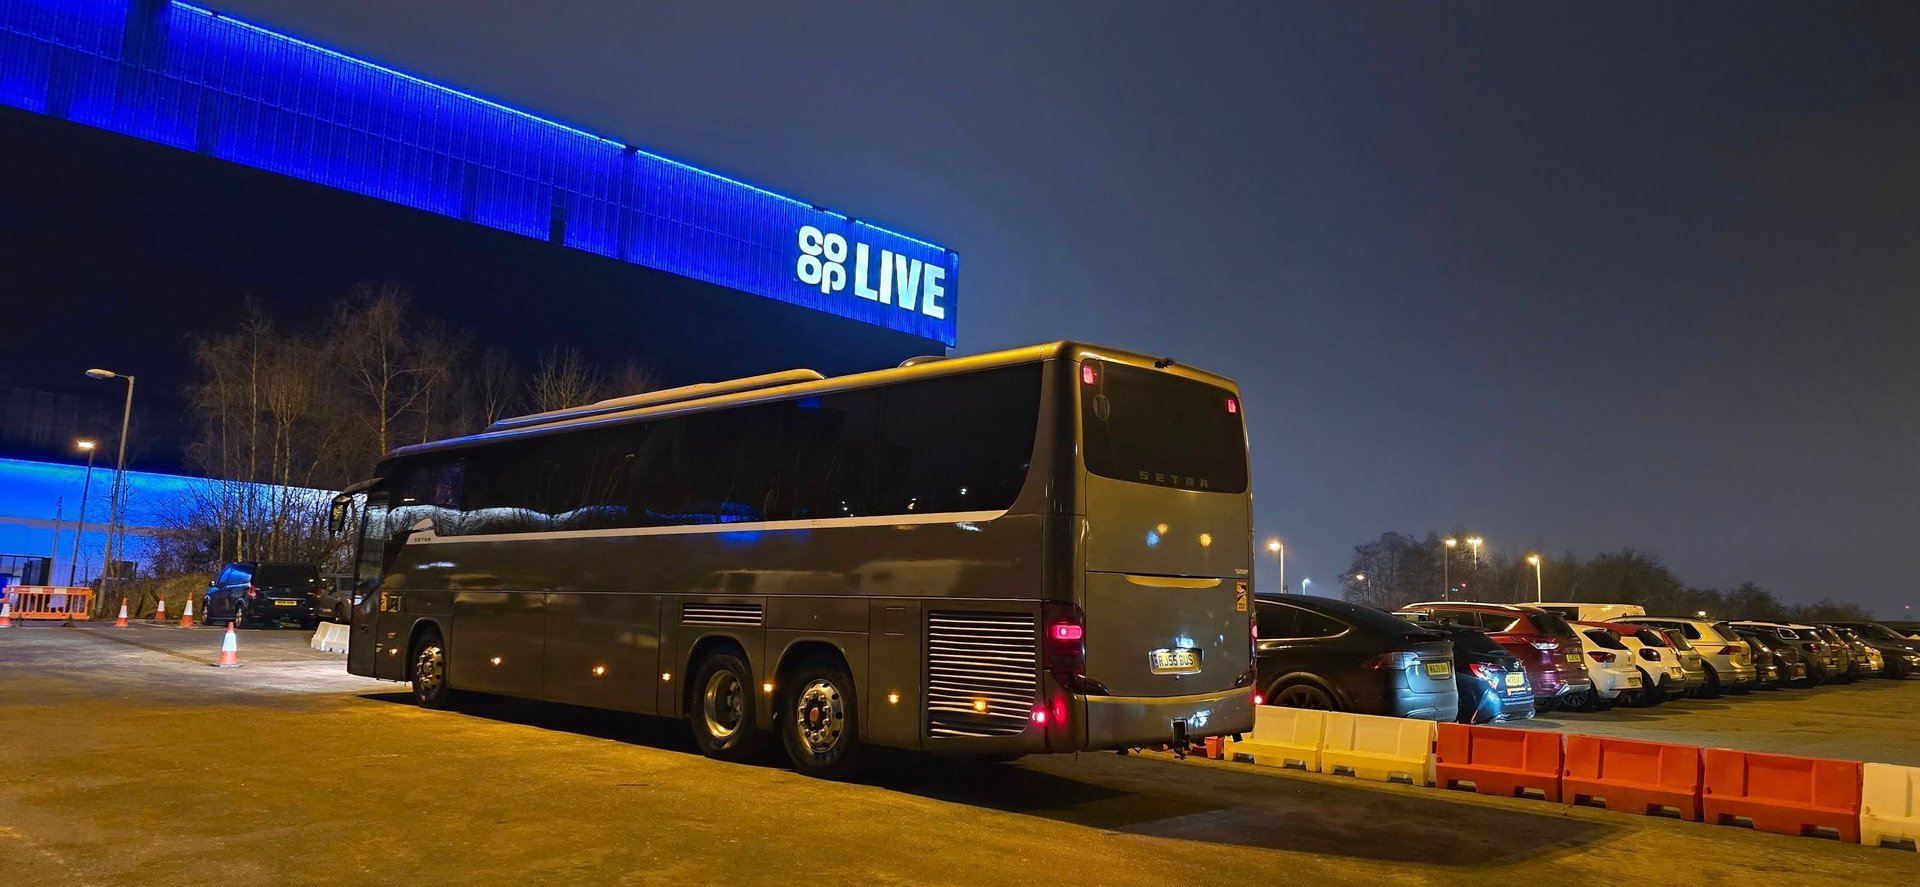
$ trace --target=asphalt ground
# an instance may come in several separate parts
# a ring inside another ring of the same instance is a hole
[[[654,719],[523,701],[482,701],[455,712],[426,712],[409,704],[399,685],[345,676],[339,656],[307,650],[308,632],[241,632],[242,669],[216,669],[218,629],[33,627],[0,632],[0,884],[67,884],[732,883],[1099,884],[1468,884],[1525,878],[1570,883],[1662,882],[1683,863],[1686,883],[1896,883],[1920,883],[1920,854],[1580,808],[1203,761],[1093,753],[971,765],[900,755],[851,783],[812,781],[777,765],[724,765],[695,755],[683,728]]]

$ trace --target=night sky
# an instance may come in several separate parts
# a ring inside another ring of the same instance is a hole
[[[1920,8],[1910,4],[1205,4],[1194,10],[1170,4],[546,4],[475,0],[456,5],[387,0],[231,0],[223,10],[950,245],[963,255],[959,352],[1072,337],[1166,355],[1234,377],[1245,387],[1253,440],[1258,533],[1288,539],[1288,582],[1331,592],[1355,545],[1389,529],[1478,531],[1495,550],[1591,553],[1628,547],[1659,553],[1685,582],[1724,587],[1752,579],[1792,600],[1852,599],[1893,617],[1920,595],[1910,555],[1920,536]]]

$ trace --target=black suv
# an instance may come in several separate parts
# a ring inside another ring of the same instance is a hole
[[[318,569],[306,564],[251,562],[236,562],[225,567],[216,579],[210,582],[203,599],[203,617],[207,622],[230,621],[238,628],[294,622],[307,629],[316,627],[319,620],[316,599],[322,589]]]

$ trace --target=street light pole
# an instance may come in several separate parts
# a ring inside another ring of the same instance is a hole
[[[1269,551],[1275,553],[1277,557],[1279,576],[1279,589],[1282,594],[1286,593],[1287,589],[1285,578],[1285,546],[1282,540],[1275,538],[1269,541],[1268,546]]]
[[[1306,595],[1309,593],[1308,589],[1310,585],[1310,578],[1303,578],[1303,583],[1302,594]]]
[[[1477,573],[1478,563],[1478,553],[1483,542],[1482,538],[1477,536],[1467,537],[1466,541],[1472,550],[1472,559],[1473,568]]]
[[[88,455],[87,465],[76,530],[76,537],[74,541],[70,563],[68,586],[74,586],[80,553],[81,543],[84,534],[86,506],[90,488],[91,474],[97,449],[94,440],[82,439],[76,441],[76,446]]]
[[[1529,554],[1526,561],[1534,567],[1536,574],[1536,603],[1543,603],[1543,584],[1541,578],[1541,568],[1542,558],[1537,554]]]
[[[1442,601],[1450,600],[1450,567],[1451,551],[1458,545],[1458,540],[1452,537],[1444,538],[1442,551],[1443,563],[1443,588]]]
[[[107,558],[103,566],[103,593],[107,590],[104,584],[106,572],[113,569],[115,556],[124,557],[123,503],[125,488],[125,456],[135,382],[135,376],[97,368],[87,370],[86,375],[92,378],[106,380],[118,378],[126,380],[127,384],[113,490],[110,503]]]

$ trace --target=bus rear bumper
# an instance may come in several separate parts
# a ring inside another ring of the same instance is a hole
[[[1193,742],[1205,737],[1252,732],[1254,716],[1251,687],[1218,692],[1174,697],[1080,696],[1075,701],[1084,704],[1086,733],[1086,750],[1118,749],[1173,744],[1176,740],[1176,722],[1184,722],[1186,739]]]

